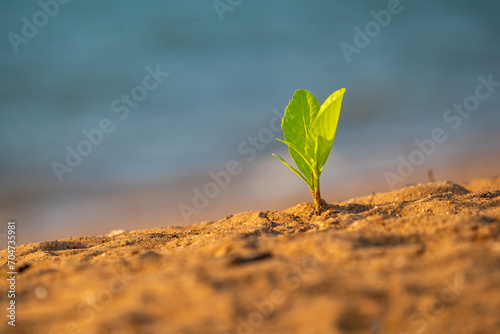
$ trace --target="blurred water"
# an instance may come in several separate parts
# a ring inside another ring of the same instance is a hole
[[[433,128],[442,126],[444,111],[474,93],[478,75],[491,75],[499,82],[500,37],[500,2],[492,0],[473,3],[469,1],[439,2],[427,0],[401,2],[402,9],[380,33],[348,63],[338,45],[342,42],[354,44],[354,27],[364,28],[373,18],[369,11],[386,9],[389,1],[243,1],[220,20],[211,1],[168,1],[152,0],[143,3],[135,1],[72,1],[59,7],[59,12],[15,53],[7,34],[11,32],[20,35],[24,17],[31,21],[41,7],[37,1],[5,1],[0,4],[0,99],[0,186],[7,194],[21,187],[51,189],[51,194],[62,193],[71,185],[116,185],[134,182],[142,184],[203,171],[238,157],[237,145],[269,124],[273,108],[283,110],[296,89],[305,88],[313,92],[321,102],[336,89],[347,87],[336,143],[340,150],[359,152],[374,161],[382,155],[369,152],[392,150],[393,161],[414,139],[427,136]],[[102,118],[110,118],[116,127],[91,154],[60,183],[51,166],[53,161],[64,162],[67,144],[74,148],[84,137],[81,131],[96,128]],[[121,121],[111,109],[112,102],[142,82],[148,67],[158,66],[170,75]],[[500,92],[496,92],[466,121],[455,138],[474,138],[475,133],[496,132],[498,128]],[[260,154],[283,149],[280,143],[271,143]],[[61,201],[50,204],[55,211]],[[451,143],[450,150],[461,149]]]

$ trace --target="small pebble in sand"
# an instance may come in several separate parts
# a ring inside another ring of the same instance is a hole
[[[46,299],[48,296],[48,292],[46,288],[43,285],[39,285],[34,288],[34,292],[35,296],[39,299]]]
[[[121,234],[126,233],[126,231],[122,229],[117,229],[119,230],[114,230],[110,231],[107,235],[109,237],[113,237]]]
[[[75,243],[70,247],[73,249],[83,249],[88,247],[80,242],[77,242]]]
[[[272,253],[270,252],[262,252],[260,253],[248,256],[237,256],[231,260],[230,264],[235,265],[252,262],[267,259],[272,257]]]

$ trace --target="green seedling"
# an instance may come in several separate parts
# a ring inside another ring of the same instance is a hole
[[[273,154],[307,183],[311,191],[313,198],[316,212],[318,215],[325,206],[321,198],[319,180],[322,170],[329,156],[333,144],[341,108],[342,99],[346,88],[338,90],[328,97],[321,106],[312,93],[303,89],[295,92],[285,111],[282,121],[282,126],[285,140],[275,139],[288,145],[290,154],[296,165],[297,169],[292,166],[283,159],[277,155]]]

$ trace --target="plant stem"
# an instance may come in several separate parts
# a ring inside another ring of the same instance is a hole
[[[316,214],[320,214],[323,207],[323,205],[320,193],[319,181],[319,177],[315,178],[313,172],[312,175],[312,179],[313,189],[311,189],[312,195],[313,197]]]

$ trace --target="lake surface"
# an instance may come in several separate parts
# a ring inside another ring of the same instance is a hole
[[[208,171],[222,169],[229,160],[241,161],[245,171],[235,179],[245,189],[275,173],[274,168],[285,174],[285,167],[267,161],[270,153],[285,150],[280,142],[261,141],[255,160],[242,153],[241,145],[267,128],[275,115],[283,112],[294,91],[303,88],[310,90],[321,102],[335,90],[345,87],[346,91],[332,159],[328,165],[332,171],[344,168],[364,173],[372,167],[381,170],[373,177],[388,190],[383,171],[397,172],[399,155],[408,158],[416,147],[413,141],[431,138],[433,129],[442,128],[448,136],[419,171],[455,156],[465,157],[471,152],[497,155],[500,143],[498,134],[500,87],[481,88],[481,94],[491,93],[475,106],[468,97],[474,96],[481,79],[500,83],[499,61],[500,57],[500,3],[496,1],[438,3],[431,1],[369,1],[348,2],[328,1],[243,1],[224,12],[217,12],[212,1],[151,1],[144,3],[134,1],[106,2],[93,1],[60,3],[52,1],[3,2],[0,6],[0,151],[1,219],[18,219],[27,232],[36,227],[48,236],[62,226],[66,234],[88,218],[82,213],[95,211],[95,222],[101,219],[100,207],[109,205],[102,198],[114,198],[116,191],[130,193],[139,188],[147,195],[152,185],[164,185],[156,196],[167,198],[174,211],[180,202],[191,201],[193,187],[202,188],[209,180]],[[465,104],[467,99],[471,110],[466,115],[446,112],[456,104]],[[86,153],[79,158],[67,157],[70,151]],[[252,173],[262,164],[269,166],[261,174]],[[178,211],[169,221],[180,220]],[[282,186],[294,183],[293,177]],[[119,199],[115,210],[121,211]]]

